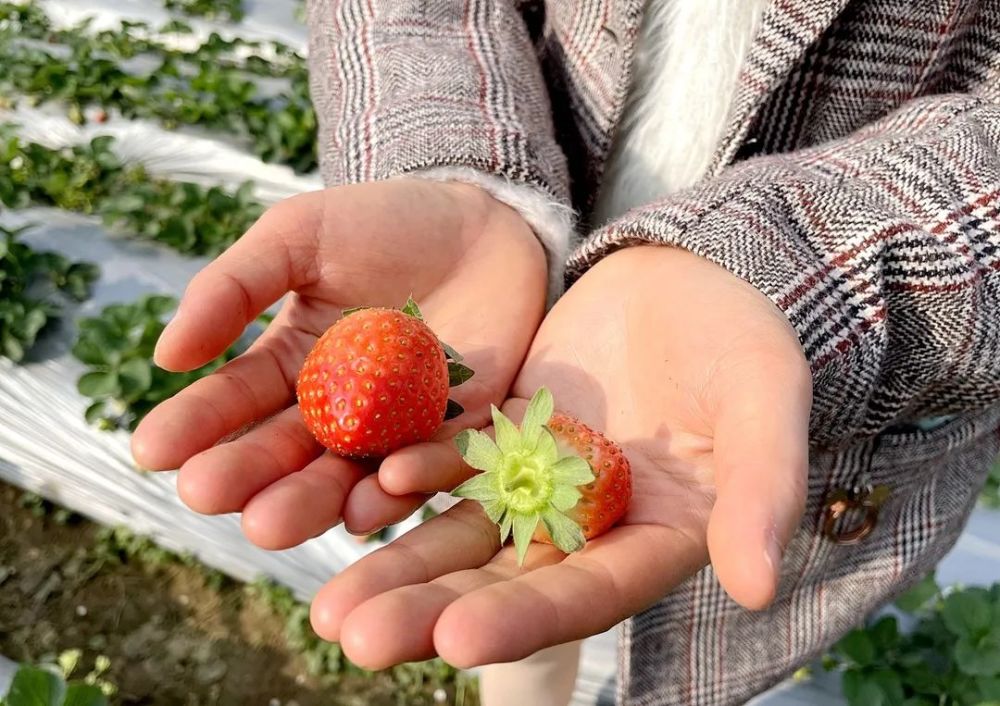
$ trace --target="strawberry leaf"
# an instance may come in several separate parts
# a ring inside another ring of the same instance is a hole
[[[505,511],[504,504],[499,500],[491,500],[480,503],[490,520],[495,523],[499,523]]]
[[[501,545],[506,543],[510,535],[512,527],[512,515],[510,512],[506,512],[503,516],[500,525],[500,541]]]
[[[523,514],[515,514],[512,521],[513,529],[514,542],[517,554],[518,564],[522,566],[528,548],[531,542],[534,533],[539,521],[539,516],[536,514],[527,515]]]
[[[473,430],[465,430],[456,436],[455,441],[460,453],[469,465],[481,471],[490,471],[498,467],[502,460],[502,454],[493,440],[485,433]]]
[[[537,442],[533,454],[534,458],[550,467],[558,462],[559,456],[558,447],[554,437],[547,428],[542,427],[538,433]]]
[[[459,363],[465,358],[449,345],[443,341],[439,341],[446,355],[446,359],[451,362]]]
[[[573,508],[577,503],[581,497],[581,492],[575,487],[567,485],[557,485],[553,490],[550,502],[555,509],[561,512],[565,512]]]
[[[449,386],[454,387],[462,384],[472,378],[474,374],[473,370],[463,364],[455,362],[448,362],[449,382]]]
[[[456,418],[465,412],[464,408],[457,402],[451,399],[450,398],[447,402],[446,410],[444,419],[445,421]]]
[[[343,309],[341,313],[342,317],[346,317],[358,312],[369,309],[371,307],[361,306],[351,307]]]
[[[516,425],[495,406],[491,406],[491,412],[494,425],[494,430],[496,438],[496,442],[501,451],[505,454],[513,453],[521,448],[521,438],[520,433]]]
[[[581,528],[568,517],[555,509],[549,509],[544,512],[541,519],[555,546],[566,553],[571,553],[582,549],[586,541]]]
[[[482,502],[486,502],[496,500],[499,496],[499,490],[496,486],[496,479],[492,474],[480,473],[467,480],[452,491],[452,494],[458,497],[473,499]]]
[[[560,483],[564,483],[573,486],[577,486],[593,482],[595,478],[590,465],[587,461],[579,457],[573,456],[567,456],[559,460],[551,466],[551,472],[555,480]]]
[[[401,309],[402,313],[417,319],[423,321],[423,316],[416,302],[411,296],[407,301],[403,308]]]
[[[522,435],[527,442],[532,445],[536,443],[544,425],[548,423],[554,411],[554,402],[551,392],[543,386],[533,396],[525,412],[520,429]]]

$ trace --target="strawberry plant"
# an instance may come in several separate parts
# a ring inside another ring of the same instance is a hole
[[[339,455],[358,457],[384,456],[399,448],[430,439],[449,413],[448,387],[461,384],[472,377],[472,370],[460,362],[461,358],[454,350],[442,343],[424,321],[415,302],[411,298],[402,310],[373,308],[349,309],[317,342],[305,360],[298,377],[297,396],[304,421],[315,439]],[[462,409],[451,401],[452,415],[457,415]]]
[[[232,68],[239,68],[251,74],[272,77],[289,77],[306,73],[305,59],[286,44],[279,41],[250,40],[239,37],[224,39],[216,31],[194,49],[182,51],[170,46],[163,38],[170,35],[191,35],[194,29],[182,20],[174,19],[157,28],[144,21],[121,20],[118,27],[94,32],[90,30],[90,20],[84,20],[71,28],[56,28],[42,9],[34,2],[21,4],[0,1],[0,44],[14,40],[31,40],[69,47],[88,47],[111,58],[122,60],[146,54],[161,60],[168,57],[187,62],[210,61]]]
[[[173,298],[161,296],[147,296],[132,304],[117,304],[106,307],[99,316],[81,320],[79,336],[72,353],[90,368],[77,382],[78,392],[94,400],[84,413],[87,421],[104,429],[134,429],[140,420],[157,404],[172,396],[191,383],[215,370],[236,354],[233,348],[203,367],[191,372],[179,373],[168,372],[153,365],[152,356],[155,344],[165,327],[164,316],[177,306]]]
[[[95,138],[88,144],[57,150],[21,140],[10,125],[0,125],[0,203],[12,208],[22,208],[33,205],[53,206],[86,214],[100,215],[105,224],[132,235],[161,242],[183,253],[199,255],[217,255],[247,230],[265,209],[252,198],[252,184],[247,182],[231,194],[220,188],[153,178],[140,166],[124,166],[113,151],[114,138],[104,136]]]
[[[902,633],[894,616],[886,616],[865,627],[852,631],[839,641],[826,661],[827,668],[841,670],[844,695],[851,706],[985,706],[1000,702],[1000,583],[989,588],[959,587],[943,593],[931,575],[897,601],[897,607],[919,617],[913,631]]]
[[[19,240],[19,235],[29,227],[10,229],[0,226],[0,354],[16,362],[21,361],[35,343],[39,335],[60,313],[64,300],[82,301],[89,296],[92,284],[98,276],[98,268],[90,263],[74,262],[55,252],[35,250]]]
[[[23,665],[17,670],[6,696],[0,698],[0,706],[108,706],[108,697],[117,693],[116,687],[105,679],[104,675],[111,665],[107,657],[98,657],[92,670],[81,680],[69,680],[76,669],[82,652],[78,650],[70,650],[59,655],[57,663],[39,666]]]
[[[244,18],[244,13],[241,0],[164,0],[164,7],[169,10],[178,11],[186,15],[200,17],[211,20],[226,20],[234,22],[239,22]]]
[[[31,5],[26,9],[3,2],[0,6],[0,96],[26,96],[33,102],[57,101],[66,104],[70,118],[81,123],[89,107],[100,108],[99,120],[107,120],[107,111],[114,109],[125,117],[156,119],[166,126],[197,125],[245,138],[262,159],[287,164],[301,172],[315,168],[316,117],[309,98],[307,73],[303,59],[283,44],[237,40],[227,41],[215,34],[193,51],[181,53],[148,36],[151,28],[145,23],[122,23],[120,32],[91,33],[86,21],[68,30],[54,30],[46,18]],[[260,93],[253,78],[254,74],[287,78],[288,86],[273,95]],[[155,66],[145,73],[126,71],[121,60],[141,56],[152,59]],[[174,32],[189,30],[184,24],[175,22],[162,29]],[[239,49],[250,49],[258,54],[246,60],[238,58]],[[272,54],[273,60],[263,59],[262,53]]]
[[[552,394],[544,386],[532,397],[519,427],[496,408],[492,408],[495,440],[483,432],[470,429],[459,433],[454,441],[467,464],[481,472],[453,490],[452,495],[479,500],[490,519],[500,525],[500,540],[503,544],[512,534],[520,565],[532,540],[550,543],[567,553],[582,549],[586,541],[607,531],[623,516],[631,500],[632,480],[629,462],[616,444],[572,417],[555,411]]]

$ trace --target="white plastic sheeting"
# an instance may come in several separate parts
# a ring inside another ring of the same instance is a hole
[[[192,552],[206,563],[245,581],[265,574],[288,586],[306,600],[332,575],[378,545],[360,544],[339,527],[290,551],[272,552],[257,549],[242,537],[237,516],[205,517],[188,510],[176,497],[173,473],[145,474],[133,469],[126,434],[101,432],[87,425],[82,416],[87,402],[75,392],[75,381],[84,369],[68,352],[75,335],[71,322],[45,338],[26,365],[16,366],[0,358],[0,477],[108,525],[125,525],[173,550]],[[170,133],[153,122],[112,119],[109,123],[79,127],[66,120],[55,105],[0,114],[0,122],[12,120],[20,124],[23,137],[54,147],[83,143],[98,135],[114,135],[117,154],[129,163],[143,163],[151,173],[164,177],[232,187],[247,179],[255,181],[257,197],[267,204],[293,194],[322,187],[316,175],[297,176],[287,167],[265,164],[222,136],[190,128]],[[188,280],[205,261],[183,257],[160,247],[108,234],[95,220],[54,210],[37,209],[0,213],[2,225],[39,224],[24,237],[29,243],[100,264],[103,273],[92,298],[65,318],[93,315],[109,303],[133,301],[145,293],[179,294]],[[295,0],[245,0],[246,19],[237,27],[193,20],[194,35],[166,38],[180,49],[216,30],[223,36],[281,41],[304,53],[306,32],[294,18]],[[977,511],[966,533],[938,570],[941,582],[987,583],[1000,579],[1000,512]],[[146,20],[156,27],[170,19],[158,0],[44,0],[40,3],[60,27],[92,16],[94,30],[115,27],[120,19]],[[613,704],[616,651],[614,630],[587,640],[573,704]],[[835,680],[827,676],[809,684],[786,684],[753,701],[754,706],[842,703]],[[12,664],[0,658],[0,695],[5,691]]]
[[[44,338],[27,364],[17,365],[0,359],[0,478],[40,494],[107,525],[125,525],[137,533],[150,535],[165,546],[180,551],[192,551],[207,563],[246,581],[262,575],[272,576],[305,599],[339,569],[371,549],[338,529],[292,550],[276,553],[257,549],[242,537],[237,516],[207,517],[190,511],[177,500],[173,473],[155,474],[137,472],[131,462],[127,432],[102,432],[88,425],[82,415],[88,401],[76,392],[75,381],[85,368],[69,354],[75,328],[68,322]],[[103,271],[92,299],[77,309],[68,311],[66,319],[96,314],[105,304],[133,301],[147,292],[176,294],[205,261],[177,256],[156,246],[109,235],[90,219],[46,208],[0,215],[0,222],[11,227],[31,222],[38,225],[23,237],[29,244],[100,264]]]
[[[85,368],[68,353],[75,335],[74,318],[93,315],[109,303],[130,302],[147,293],[180,294],[189,279],[205,261],[181,256],[167,249],[107,233],[96,220],[50,209],[0,213],[0,224],[14,226],[29,222],[39,225],[24,236],[28,243],[99,264],[103,270],[92,300],[67,313],[65,325],[45,337],[26,365],[15,365],[0,358],[0,478],[44,496],[107,525],[124,525],[173,549],[192,552],[208,564],[246,581],[265,574],[288,586],[306,599],[331,575],[375,546],[359,543],[339,528],[290,551],[269,552],[256,548],[242,537],[237,516],[205,517],[189,511],[176,497],[173,474],[144,474],[133,469],[126,432],[106,433],[88,426],[81,415],[88,402],[75,391],[75,381]],[[268,204],[299,192],[322,188],[318,175],[296,175],[287,167],[263,163],[224,136],[195,129],[167,131],[154,122],[113,119],[102,125],[75,126],[61,114],[63,109],[55,104],[0,113],[0,122],[17,122],[22,137],[56,148],[85,142],[100,134],[116,137],[115,150],[127,163],[141,163],[155,176],[233,187],[252,179],[257,198]],[[176,35],[177,44],[205,38],[215,30],[225,37],[281,41],[304,54],[307,30],[294,18],[296,1],[246,0],[246,18],[237,26],[192,20],[193,36]],[[144,20],[157,27],[170,19],[159,0],[43,0],[40,4],[58,26],[68,26],[90,17],[94,29],[115,28],[121,19]]]

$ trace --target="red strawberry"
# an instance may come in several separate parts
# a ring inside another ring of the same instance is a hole
[[[403,310],[370,308],[345,311],[345,316],[326,331],[308,355],[298,376],[297,393],[302,417],[313,436],[322,444],[339,455],[354,457],[384,456],[402,447],[430,439],[444,420],[450,405],[460,409],[448,400],[449,383],[458,384],[471,377],[472,371],[458,362],[456,353],[442,344],[422,319],[416,306],[411,300]]]
[[[587,461],[595,477],[594,481],[580,487],[581,497],[575,506],[566,514],[581,527],[585,538],[590,539],[606,532],[624,515],[632,496],[632,477],[629,462],[618,445],[570,416],[556,411],[547,426],[555,438],[561,455],[576,455]],[[535,541],[552,543],[543,526],[538,528],[534,536]]]
[[[542,387],[531,400],[519,428],[498,410],[492,408],[496,441],[481,431],[465,430],[456,437],[456,444],[468,464],[482,472],[456,488],[453,495],[479,500],[490,519],[500,525],[501,543],[512,533],[520,564],[532,540],[551,543],[568,553],[581,549],[587,540],[606,532],[624,515],[632,496],[632,480],[629,462],[616,444],[568,415],[555,413],[552,394]]]

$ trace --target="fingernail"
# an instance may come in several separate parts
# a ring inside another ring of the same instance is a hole
[[[384,525],[378,526],[372,529],[364,531],[359,531],[348,529],[345,524],[345,528],[347,532],[355,537],[361,538],[365,538],[369,536],[377,533],[385,529],[389,525]]]
[[[163,330],[158,338],[154,348],[153,358],[154,362],[158,364],[159,357],[161,353],[161,348],[164,340],[180,316],[180,309],[175,314],[166,324]]]
[[[767,538],[765,550],[765,559],[772,571],[777,583],[780,579],[782,562],[784,550],[780,541],[777,535],[776,529],[772,525],[767,532]]]

